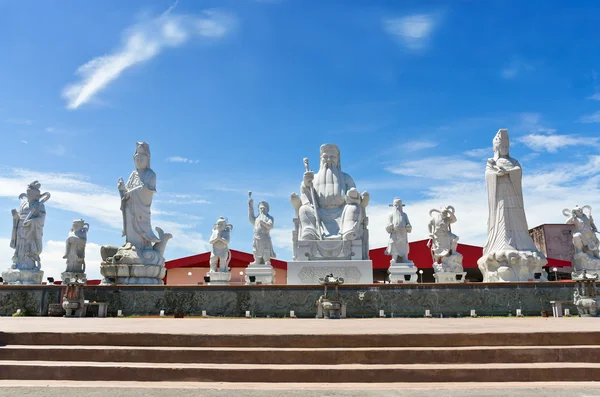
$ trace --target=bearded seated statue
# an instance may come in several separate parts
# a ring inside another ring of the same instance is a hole
[[[320,154],[320,169],[316,174],[308,169],[308,160],[305,161],[306,170],[300,188],[301,194],[292,193],[291,200],[296,210],[294,239],[295,257],[298,246],[307,247],[314,252],[306,256],[310,259],[313,254],[320,258],[353,256],[353,259],[366,259],[368,255],[368,238],[366,208],[370,198],[366,191],[362,195],[356,190],[354,181],[349,175],[341,171],[339,147],[332,144],[321,145]]]

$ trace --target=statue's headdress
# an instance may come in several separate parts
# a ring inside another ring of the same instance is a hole
[[[508,130],[506,129],[499,129],[493,140],[493,147],[495,151],[499,146],[504,145],[509,146],[509,141]]]
[[[340,152],[339,147],[335,144],[322,144],[320,148],[320,153],[319,162],[321,161],[323,154],[327,152],[332,153],[336,155],[338,159],[337,163],[340,168],[341,168],[341,163]]]
[[[149,157],[151,156],[149,146],[150,145],[146,142],[137,142],[136,145],[136,150],[135,155],[140,154],[145,154]]]
[[[37,180],[35,181],[34,181],[28,185],[28,189],[39,190],[40,190],[41,186],[41,185]]]
[[[405,206],[405,204],[403,204],[401,199],[397,197],[396,196],[393,200],[393,205],[394,205],[398,202],[402,205],[400,206]]]

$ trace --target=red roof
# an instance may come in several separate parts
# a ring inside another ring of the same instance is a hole
[[[421,240],[410,242],[410,252],[408,257],[419,268],[432,268],[433,262],[431,252],[427,246],[427,240]],[[205,253],[168,261],[164,264],[167,269],[186,267],[209,267],[210,251]],[[457,251],[463,255],[463,266],[465,269],[472,268],[477,268],[477,260],[482,256],[483,252],[482,247],[475,246],[464,244],[458,244]],[[371,261],[372,259],[374,269],[388,269],[391,257],[384,254],[386,247],[371,249],[369,252]],[[234,250],[231,250],[232,258],[229,267],[247,267],[250,262],[254,259],[252,254]],[[549,258],[546,267],[570,267],[572,262]],[[287,270],[287,262],[279,260],[273,259],[270,261],[275,268]]]
[[[166,269],[189,267],[209,267],[210,252],[207,252],[195,255],[168,261],[165,264]],[[234,267],[238,268],[247,267],[254,259],[252,254],[230,249],[231,255],[231,260],[228,267]],[[274,268],[287,270],[287,262],[275,259],[271,259],[271,263]]]

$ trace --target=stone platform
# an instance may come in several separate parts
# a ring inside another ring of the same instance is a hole
[[[481,316],[507,316],[516,314],[516,309],[520,309],[524,315],[540,316],[543,311],[552,315],[551,301],[573,301],[573,282],[546,282],[526,283],[467,283],[367,284],[343,285],[339,287],[340,294],[347,306],[347,317],[379,317],[379,311],[383,309],[387,317],[422,317],[427,309],[435,317],[445,317],[468,316],[473,308]],[[195,286],[109,285],[91,286],[84,286],[85,297],[91,302],[108,302],[108,316],[116,316],[118,309],[126,316],[138,316],[157,315],[163,309],[168,316],[177,313],[200,316],[204,310],[210,316],[244,317],[247,310],[255,317],[288,317],[292,309],[297,317],[314,318],[316,314],[316,302],[323,293],[323,287],[316,285],[233,285],[226,286],[202,285]],[[47,315],[49,304],[60,303],[64,287],[52,285],[0,285],[0,315],[11,315],[19,309],[30,315]],[[574,314],[578,311],[571,303],[562,305]]]
[[[336,277],[342,277],[344,280],[344,284],[371,284],[373,281],[372,260],[354,260],[348,259],[346,260],[322,260],[300,261],[292,261],[288,262],[287,275],[287,285],[319,285],[319,279],[329,274],[333,274]]]

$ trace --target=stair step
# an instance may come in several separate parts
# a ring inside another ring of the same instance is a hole
[[[600,332],[564,332],[559,332],[497,333],[448,333],[432,334],[428,333],[414,334],[340,334],[330,335],[298,334],[276,335],[257,334],[219,335],[181,334],[102,332],[67,333],[63,332],[0,332],[0,345],[59,345],[120,346],[139,346],[152,347],[159,343],[167,347],[275,347],[279,348],[292,347],[316,348],[391,347],[424,347],[499,346],[524,346],[597,345],[600,340]]]
[[[560,362],[516,364],[404,364],[370,365],[351,364],[335,365],[262,365],[236,364],[192,364],[188,363],[160,364],[121,362],[61,362],[0,360],[0,379],[42,380],[131,381],[161,381],[182,382],[189,381],[212,382],[285,382],[327,383],[384,382],[504,382],[517,381],[521,382],[542,381],[600,381],[600,363],[566,363]]]
[[[337,348],[322,349],[306,348],[245,348],[169,347],[86,346],[28,345],[11,345],[0,347],[0,360],[55,361],[88,362],[187,363],[286,364],[324,364],[328,365],[347,364],[446,364],[461,363],[543,363],[547,362],[588,363],[600,363],[600,345],[546,346],[434,347]]]

